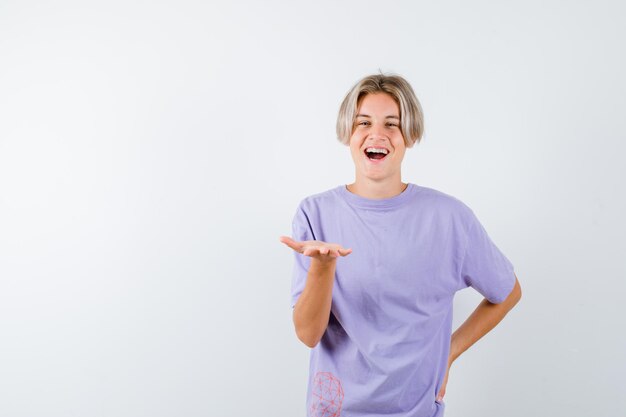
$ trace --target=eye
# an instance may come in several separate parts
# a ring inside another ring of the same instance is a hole
[[[357,125],[368,125],[369,123],[369,121],[366,121],[364,120],[359,122],[358,121]]]
[[[398,127],[398,124],[394,123],[388,123],[388,126],[397,127]]]

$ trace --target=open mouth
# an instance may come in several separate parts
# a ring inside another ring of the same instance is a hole
[[[364,152],[366,156],[370,161],[374,161],[378,162],[384,160],[387,156],[389,154],[378,152],[368,152],[366,149]]]

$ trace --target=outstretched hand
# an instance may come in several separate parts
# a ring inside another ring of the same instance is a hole
[[[352,248],[347,248],[335,243],[329,243],[317,240],[301,241],[296,241],[287,236],[280,236],[280,241],[297,252],[318,260],[322,262],[331,262],[340,256],[346,256],[352,252]]]

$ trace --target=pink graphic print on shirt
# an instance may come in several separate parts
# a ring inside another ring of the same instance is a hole
[[[341,410],[344,394],[341,381],[330,372],[318,372],[315,376],[312,389],[312,401],[310,409],[310,417],[340,417]]]

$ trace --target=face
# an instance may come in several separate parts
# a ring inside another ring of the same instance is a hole
[[[389,94],[383,93],[375,93],[364,96],[358,106],[357,112],[350,141],[351,154],[355,164],[357,177],[366,177],[373,180],[392,179],[396,177],[400,182],[400,167],[405,153],[406,147],[400,128],[400,118],[399,106]],[[385,149],[387,153],[385,157],[381,159],[369,158],[372,154],[365,151],[371,148]]]

